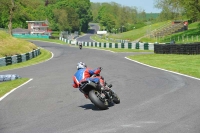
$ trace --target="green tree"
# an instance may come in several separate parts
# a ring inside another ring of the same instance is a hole
[[[98,12],[101,6],[101,4],[99,3],[95,3],[91,2],[91,10],[93,18],[93,20],[91,21],[95,22],[99,22],[98,16]]]
[[[3,28],[7,28],[8,26],[9,32],[11,35],[12,28],[21,27],[27,27],[27,25],[26,21],[28,20],[32,20],[37,19],[38,16],[43,16],[41,12],[43,11],[41,9],[40,13],[36,13],[39,11],[38,8],[39,6],[40,8],[43,3],[44,5],[44,1],[42,0],[33,0],[35,1],[29,0],[1,0],[0,3],[0,11],[1,18],[0,19],[0,26]],[[44,16],[43,19],[45,18]]]
[[[8,24],[9,34],[12,34],[12,24],[13,16],[15,8],[15,4],[14,0],[8,0],[10,1],[6,0],[1,0],[0,3],[1,7],[0,5],[0,10],[2,17],[1,22],[3,22],[7,20],[9,21],[5,24]],[[8,19],[4,18],[6,17],[10,17]]]
[[[187,17],[188,18],[194,21],[195,21],[199,20],[200,16],[200,1],[198,0],[155,0],[155,7],[161,9],[162,9],[161,17],[166,19],[163,20],[170,19],[175,19],[185,17],[182,15],[186,15]]]
[[[76,14],[74,9],[70,7],[66,7],[65,9],[55,9],[53,10],[54,16],[56,18],[54,18],[57,23],[58,21],[58,29],[61,31],[71,31],[69,32],[79,31],[79,24],[78,15]]]
[[[141,12],[135,7],[121,6],[121,5],[114,2],[110,2],[110,3],[105,2],[103,3],[92,3],[92,12],[94,16],[93,19],[94,22],[99,22],[102,27],[104,27],[101,29],[106,29],[111,32],[114,31],[122,31],[122,27],[123,29],[123,31],[132,30],[133,30],[136,24],[140,23],[140,26],[142,22],[144,27],[144,23],[143,22],[147,21],[146,13],[141,11]],[[154,18],[152,18],[152,22]]]
[[[68,17],[70,17],[71,18],[67,20],[70,21],[69,24],[71,23],[72,28],[70,29],[73,31],[81,31],[85,32],[87,31],[89,22],[92,21],[92,13],[90,9],[90,1],[88,0],[60,0],[55,3],[56,4],[50,4],[53,6],[49,7],[53,10],[56,9],[63,9],[67,11]],[[78,24],[78,29],[77,27]],[[71,10],[68,10],[69,9]]]
[[[200,0],[179,0],[180,6],[184,8],[185,13],[187,16],[189,18],[194,21],[196,21],[200,20]]]
[[[15,0],[16,2],[15,1],[16,5],[16,8],[13,19],[13,25],[14,23],[13,27],[16,28],[18,27],[27,28],[27,24],[26,21],[35,20],[44,20],[47,18],[42,14],[44,14],[44,10],[38,10],[42,8],[40,7],[44,7],[44,1],[40,0]]]
[[[10,28],[10,29],[18,27],[21,27],[26,28],[27,26],[26,20],[46,20],[46,18],[49,22],[51,30],[60,30],[67,29],[73,31],[84,31],[86,32],[88,28],[88,24],[92,19],[92,15],[90,6],[90,1],[88,0],[0,0],[0,27],[3,28],[8,28],[8,24]],[[61,15],[58,14],[61,13]]]

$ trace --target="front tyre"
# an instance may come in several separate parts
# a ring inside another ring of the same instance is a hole
[[[99,109],[104,110],[108,108],[108,103],[106,101],[104,102],[99,99],[100,95],[100,93],[98,91],[92,90],[89,92],[89,98],[93,104],[99,108]]]
[[[120,103],[120,99],[116,93],[114,93],[113,96],[113,101],[115,104],[119,104]]]

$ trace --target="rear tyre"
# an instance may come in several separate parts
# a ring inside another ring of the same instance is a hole
[[[89,92],[89,97],[92,103],[97,107],[102,110],[108,109],[108,103],[106,100],[105,102],[101,101],[98,97],[100,94],[98,91],[92,90]]]

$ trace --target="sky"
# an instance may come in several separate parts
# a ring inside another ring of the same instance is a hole
[[[117,3],[123,6],[136,7],[140,10],[141,8],[141,10],[145,10],[146,13],[152,13],[150,12],[155,13],[160,13],[161,11],[161,10],[154,7],[154,0],[90,0],[90,2],[95,2],[93,3],[100,2],[98,3],[106,2],[108,3],[113,2]]]

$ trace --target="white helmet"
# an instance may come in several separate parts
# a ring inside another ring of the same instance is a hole
[[[82,62],[78,62],[80,63],[77,63],[77,70],[85,68],[87,68],[86,64]]]

